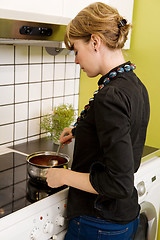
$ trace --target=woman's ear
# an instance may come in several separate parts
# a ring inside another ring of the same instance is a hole
[[[101,38],[97,35],[96,34],[92,34],[91,37],[91,43],[94,50],[96,53],[99,49],[101,44]]]

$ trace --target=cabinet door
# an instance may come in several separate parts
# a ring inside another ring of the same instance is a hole
[[[87,1],[83,0],[76,0],[78,1],[72,0],[64,0],[63,5],[63,16],[66,17],[71,18],[71,19],[75,17],[79,11],[88,5],[87,2],[89,1],[85,0]]]
[[[75,17],[79,11],[80,11],[85,7],[92,3],[97,2],[97,0],[64,0],[63,16],[66,17],[71,18],[71,19]],[[105,2],[107,5],[109,2],[109,0],[103,0],[100,2]]]
[[[13,10],[18,11],[22,11],[32,13],[48,15],[57,16],[62,16],[63,10],[63,0],[25,0],[27,1],[19,0],[5,0],[3,1],[1,0],[0,4],[0,8],[3,9]]]

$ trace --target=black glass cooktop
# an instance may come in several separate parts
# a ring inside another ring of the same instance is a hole
[[[2,217],[21,208],[30,204],[26,197],[26,189],[27,185],[26,185],[28,177],[27,173],[26,156],[11,152],[6,154],[0,155],[0,217]]]
[[[40,184],[38,185],[33,182],[29,177],[27,171],[26,155],[25,157],[24,155],[14,152],[4,154],[0,155],[0,218],[1,218],[11,213],[23,208],[28,205],[32,204],[34,202],[42,199],[54,193],[63,189],[64,188],[53,189],[46,186]]]
[[[30,179],[27,173],[27,167],[26,156],[20,153],[29,154],[40,151],[51,151],[56,152],[58,145],[54,144],[53,141],[49,140],[45,138],[41,138],[36,140],[16,145],[9,150],[15,150],[19,152],[12,152],[0,155],[0,218],[1,218],[11,213],[23,208],[28,205],[32,204],[34,202],[40,200],[65,188],[67,186],[63,187],[54,189],[50,188],[46,185],[36,184]],[[66,146],[60,151],[69,155],[72,160],[73,146],[70,144]]]

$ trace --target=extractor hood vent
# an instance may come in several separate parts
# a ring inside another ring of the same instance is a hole
[[[50,47],[55,47],[59,48],[63,47],[62,44],[63,42],[66,25],[56,24],[43,23],[18,20],[6,19],[0,19],[0,44],[25,45],[32,45]]]

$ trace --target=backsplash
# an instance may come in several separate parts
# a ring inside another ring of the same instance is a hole
[[[64,103],[72,104],[78,114],[79,90],[80,67],[74,63],[74,55],[60,55],[52,56],[47,53],[44,47],[26,46],[0,45],[0,147],[5,147],[28,141],[42,137],[44,135],[41,131],[40,126],[41,117],[46,114],[52,111],[54,107]]]

